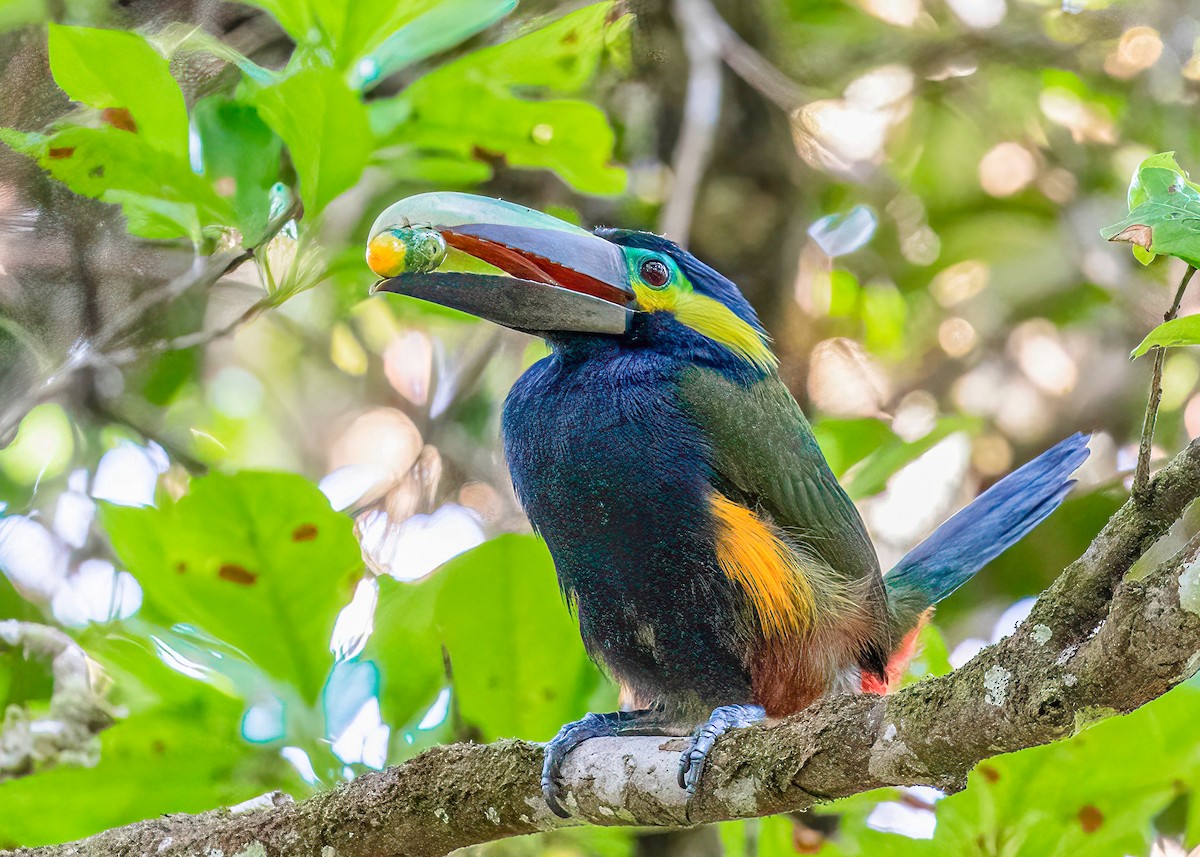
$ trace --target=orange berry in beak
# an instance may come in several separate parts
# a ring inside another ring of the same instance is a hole
[[[374,273],[383,278],[392,278],[407,273],[426,273],[438,267],[446,257],[446,241],[437,230],[428,228],[397,227],[383,231],[369,241],[366,256],[367,264]]]

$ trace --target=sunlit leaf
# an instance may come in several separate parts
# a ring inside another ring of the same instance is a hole
[[[1200,766],[1200,746],[1194,740],[1194,713],[1200,698],[1200,691],[1186,684],[1128,716],[1110,718],[1062,743],[1032,749],[986,761],[971,773],[968,790],[939,802],[934,854],[967,853],[980,841],[1008,842],[1006,853],[1015,855],[1076,854],[1147,854],[1151,830],[1147,820],[1173,800],[1182,785],[1197,785]]]
[[[381,44],[356,62],[351,72],[350,84],[357,88],[367,88],[396,71],[417,61],[436,54],[458,44],[509,14],[517,5],[516,0],[443,0],[397,30]]]
[[[374,52],[398,31],[444,3],[437,0],[409,0],[403,3],[391,0],[242,0],[270,12],[298,45],[291,67],[310,68],[321,66],[341,71],[353,68],[359,60]]]
[[[300,182],[300,194],[308,217],[315,217],[335,197],[353,185],[358,179],[373,149],[374,142],[363,105],[337,72],[329,69],[312,68],[297,72],[278,84],[258,90],[254,95],[254,102],[262,119],[288,146]]]
[[[192,172],[185,156],[173,155],[146,142],[142,136],[112,127],[100,128],[71,126],[51,135],[23,134],[0,128],[0,140],[25,154],[36,157],[44,170],[79,194],[122,205],[132,231],[148,238],[189,237],[197,240],[201,225],[233,224],[234,216],[231,204],[216,193],[206,180]]]
[[[914,683],[928,677],[948,674],[952,669],[949,659],[949,652],[942,634],[934,624],[927,622],[920,630],[917,641],[916,652],[903,678],[902,687]]]
[[[7,619],[36,620],[39,616],[39,611],[17,591],[4,573],[0,569],[0,621]]]
[[[329,642],[336,614],[350,596],[352,582],[362,563],[349,518],[331,510],[325,497],[309,481],[292,474],[244,472],[233,476],[214,474],[194,480],[186,497],[157,509],[102,505],[101,521],[122,564],[136,575],[144,590],[143,616],[164,626],[180,623],[196,627],[237,649],[270,676],[295,688],[309,704],[316,700],[332,663]]]
[[[1192,345],[1200,345],[1200,314],[1194,314],[1165,322],[1153,329],[1131,353],[1131,358],[1136,358],[1146,354],[1152,347],[1172,347]]]
[[[532,92],[573,93],[592,78],[609,44],[627,29],[628,17],[610,21],[611,3],[594,4],[519,38],[469,54],[422,77],[395,98],[372,105],[372,124],[387,140],[435,154],[522,167],[551,169],[582,191],[599,194],[620,192],[625,186],[625,172],[611,163],[616,138],[602,110],[586,102],[558,99],[535,100],[527,96]],[[464,102],[471,105],[469,112],[462,109]]]
[[[834,474],[840,478],[849,467],[861,460],[887,442],[894,440],[895,436],[885,421],[873,418],[838,419],[834,418],[824,418],[813,424],[812,429],[822,451]]]
[[[51,23],[49,27],[49,62],[56,82],[71,98],[94,108],[128,112],[127,118],[116,112],[104,114],[111,125],[138,135],[151,145],[176,155],[186,155],[188,118],[182,93],[169,73],[167,60],[139,35],[124,31],[63,26]]]

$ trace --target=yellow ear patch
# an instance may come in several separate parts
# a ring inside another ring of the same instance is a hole
[[[721,302],[703,295],[689,293],[682,296],[675,310],[676,318],[682,323],[724,345],[740,357],[764,370],[772,369],[778,364],[778,360],[760,333]]]
[[[803,632],[813,625],[815,605],[812,588],[796,555],[782,540],[774,529],[766,524],[753,511],[715,492],[709,501],[717,526],[716,553],[719,566],[728,577],[743,587],[754,609],[766,637],[783,637]]]
[[[678,321],[728,348],[738,356],[765,371],[773,369],[779,362],[759,332],[722,303],[707,296],[675,288],[657,290],[635,283],[634,288],[639,308],[648,312],[671,311]]]

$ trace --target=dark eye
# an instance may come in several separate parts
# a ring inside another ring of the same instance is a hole
[[[653,288],[662,288],[670,279],[670,270],[665,263],[657,259],[649,259],[641,263],[639,271],[640,277],[645,284]]]

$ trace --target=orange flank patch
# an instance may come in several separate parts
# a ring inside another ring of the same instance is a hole
[[[715,492],[710,501],[717,526],[716,552],[718,563],[728,577],[743,587],[753,606],[766,638],[792,636],[807,631],[812,625],[815,605],[812,590],[796,555],[781,538],[777,530],[763,521],[751,510]]]

